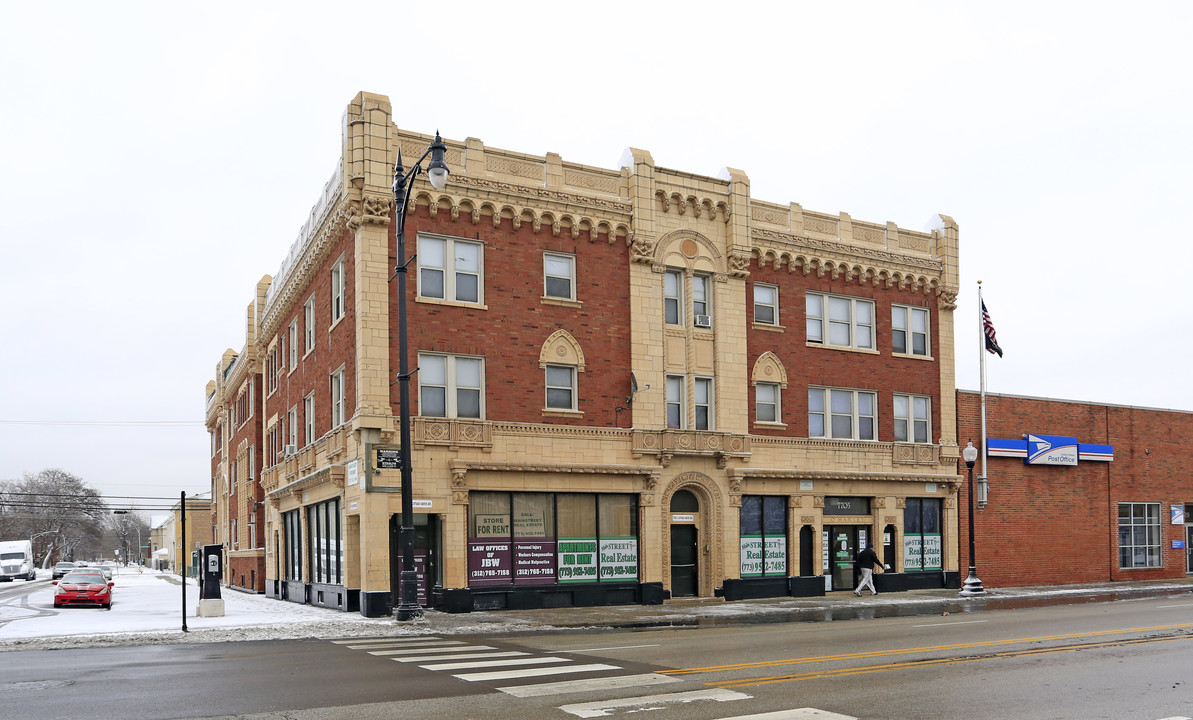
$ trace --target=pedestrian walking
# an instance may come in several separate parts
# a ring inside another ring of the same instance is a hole
[[[874,567],[878,564],[881,568],[882,564],[874,550],[872,544],[868,543],[865,549],[858,553],[856,557],[856,563],[860,570],[861,578],[857,587],[854,591],[855,596],[860,597],[862,588],[868,587],[872,596],[877,594],[873,581],[873,577]]]

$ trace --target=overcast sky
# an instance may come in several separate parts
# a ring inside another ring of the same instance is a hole
[[[1183,286],[1193,262],[1191,187],[1193,117],[1193,5],[1186,3],[648,3],[354,3],[324,10],[298,3],[57,3],[0,4],[0,240],[5,268],[0,329],[0,481],[59,466],[111,496],[169,497],[209,490],[209,446],[204,420],[204,392],[224,349],[244,346],[246,308],[262,275],[275,273],[339,159],[341,113],[359,90],[390,96],[398,126],[455,140],[477,137],[487,145],[613,169],[627,146],[649,150],[659,166],[710,175],[728,165],[746,172],[755,198],[922,231],[939,212],[960,224],[961,290],[956,317],[958,386],[979,388],[978,279],[1006,357],[988,356],[988,391],[1192,411],[1190,296]]]

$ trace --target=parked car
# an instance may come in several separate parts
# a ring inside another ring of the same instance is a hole
[[[113,578],[113,568],[108,565],[100,565],[87,568],[90,570],[99,570],[105,577],[110,582]]]
[[[61,578],[76,567],[76,563],[64,561],[56,563],[52,571],[52,580],[56,580]]]
[[[51,583],[56,586],[54,597],[54,608],[72,605],[97,605],[106,609],[111,609],[113,582],[109,580],[99,571],[89,569],[85,571],[76,569],[68,573],[61,579]]]

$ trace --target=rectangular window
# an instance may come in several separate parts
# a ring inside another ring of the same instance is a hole
[[[483,362],[482,358],[448,355],[420,354],[418,358],[419,404],[418,413],[424,417],[483,418]]]
[[[683,297],[683,275],[678,271],[668,271],[664,272],[664,301],[665,323],[671,325],[680,325],[683,321],[682,313]]]
[[[1120,567],[1125,569],[1138,568],[1161,567],[1161,538],[1160,507],[1159,503],[1118,503],[1119,556]]]
[[[876,396],[874,392],[831,388],[814,388],[809,388],[809,437],[822,437],[836,439],[875,440],[877,436]]]
[[[346,283],[345,272],[345,260],[342,256],[332,266],[330,279],[331,291],[331,302],[330,311],[332,325],[342,318],[345,312]]]
[[[787,576],[787,497],[780,496],[743,495],[741,499],[740,518],[740,577]]]
[[[468,555],[468,585],[637,581],[638,577],[637,496],[616,494],[471,492],[469,496]]]
[[[298,411],[297,406],[294,406],[289,409],[287,421],[288,433],[286,444],[297,447],[298,441]]]
[[[343,555],[341,539],[340,498],[307,506],[308,548],[309,565],[311,572],[310,582],[326,584],[341,584],[343,580]]]
[[[291,371],[297,367],[298,358],[299,337],[298,330],[298,321],[296,317],[289,326],[289,365]]]
[[[696,327],[711,327],[711,277],[704,275],[692,275],[692,311]]]
[[[685,425],[685,406],[684,402],[685,390],[685,379],[681,376],[667,376],[666,381],[666,417],[667,427],[673,429],[682,429]]]
[[[304,397],[304,422],[305,428],[304,441],[304,445],[309,445],[315,442],[316,437],[315,432],[315,401],[314,392]]]
[[[773,383],[757,383],[755,387],[756,405],[756,423],[779,423],[781,415],[779,406],[780,394],[780,385]]]
[[[547,365],[546,370],[546,407],[550,409],[571,410],[576,410],[575,400],[576,396],[575,387],[576,369],[571,366],[565,366]]]
[[[892,305],[892,349],[894,353],[924,356],[930,355],[929,331],[929,311],[925,308],[896,305]]]
[[[694,430],[713,430],[713,380],[709,378],[694,378],[694,393],[693,404],[695,425]]]
[[[330,396],[331,418],[331,427],[334,428],[346,422],[345,411],[345,370],[341,368],[330,375]]]
[[[231,518],[231,524],[232,550],[239,550],[240,539],[239,538],[238,518]]]
[[[451,237],[418,235],[419,297],[478,304],[482,302],[482,289],[483,247],[481,243]]]
[[[315,347],[315,299],[313,295],[306,301],[304,308],[304,354],[312,351]]]
[[[895,442],[931,443],[931,428],[930,397],[914,395],[895,394],[893,398],[894,432]]]
[[[568,300],[575,300],[575,256],[550,253],[544,253],[544,296]]]
[[[754,322],[759,324],[778,325],[779,321],[778,286],[756,283],[753,290],[754,300]]]
[[[909,498],[905,502],[903,547],[904,551],[903,572],[916,572],[939,571],[942,567],[943,548],[941,530],[941,514],[942,500],[932,498]]]
[[[285,553],[284,565],[285,571],[285,580],[298,582],[302,580],[302,555],[301,518],[299,509],[283,513],[282,517],[284,533]]]
[[[806,299],[806,312],[807,342],[847,348],[874,349],[874,302],[865,299],[808,292]]]

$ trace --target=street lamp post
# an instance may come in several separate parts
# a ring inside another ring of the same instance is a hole
[[[967,447],[963,449],[962,454],[968,470],[969,533],[969,562],[968,575],[959,594],[963,596],[982,595],[985,591],[977,575],[975,554],[974,479],[973,470],[979,451],[974,447],[972,442],[968,442]]]
[[[400,547],[399,602],[395,617],[399,622],[421,617],[422,611],[417,599],[417,576],[414,565],[414,538],[411,453],[411,426],[409,385],[411,374],[409,367],[407,319],[407,267],[414,258],[406,258],[404,230],[409,193],[418,174],[423,171],[422,162],[430,155],[430,162],[425,172],[432,186],[439,190],[445,186],[449,171],[444,159],[446,147],[437,131],[433,142],[407,173],[403,166],[400,149],[393,170],[393,195],[395,203],[396,231],[396,261],[395,274],[398,278],[399,390],[400,407],[401,499],[402,521],[400,531]]]

